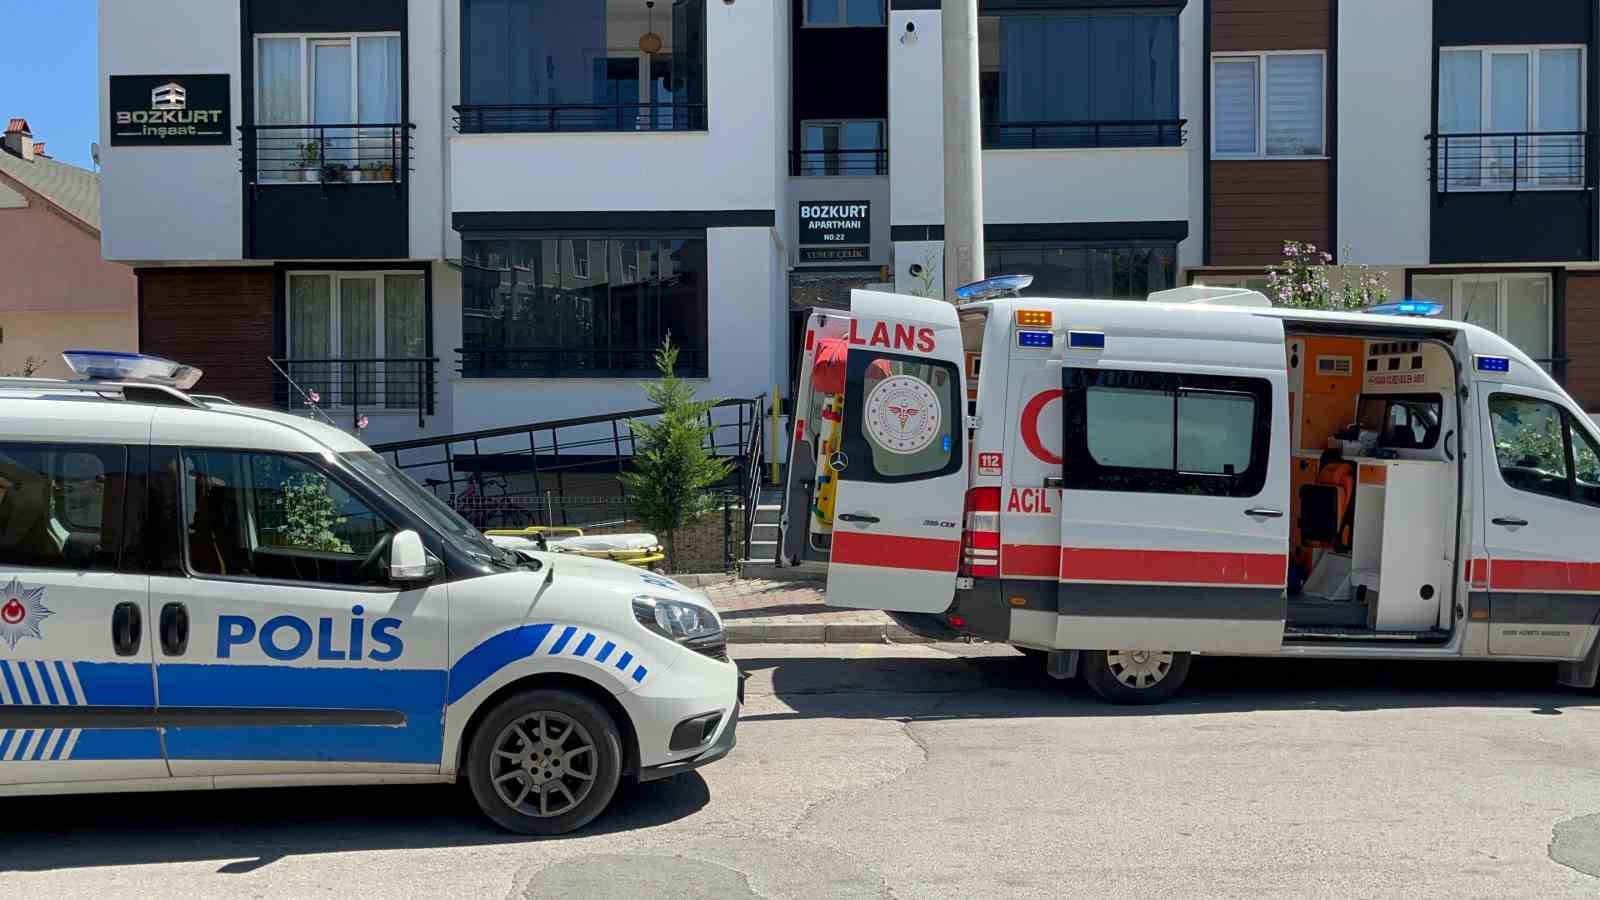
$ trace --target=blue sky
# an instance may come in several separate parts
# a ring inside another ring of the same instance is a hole
[[[90,144],[98,139],[97,0],[0,0],[0,124],[17,115],[28,119],[36,139],[46,141],[50,156],[76,165],[91,167]]]

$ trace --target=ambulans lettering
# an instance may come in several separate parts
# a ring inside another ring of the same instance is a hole
[[[869,335],[863,336],[858,331],[860,323],[855,319],[850,320],[848,342],[854,346],[882,347],[898,350],[911,350],[924,353],[933,352],[935,345],[935,336],[932,328],[879,322],[874,325]]]
[[[361,605],[351,609],[352,617],[342,629],[331,616],[319,618],[314,628],[310,622],[293,615],[280,615],[259,623],[247,616],[223,615],[218,618],[217,658],[230,659],[234,647],[257,643],[262,653],[274,660],[291,661],[304,658],[315,649],[315,658],[320,661],[338,661],[367,659],[377,662],[392,662],[404,654],[403,640],[393,632],[404,624],[398,618],[381,618],[370,622],[370,632]]]
[[[1050,491],[1043,488],[1011,488],[1006,508],[1007,513],[1014,513],[1044,515],[1054,515],[1056,511],[1051,502]]]
[[[1064,459],[1046,446],[1041,436],[1040,423],[1041,414],[1047,405],[1062,398],[1065,392],[1060,389],[1050,389],[1035,395],[1025,404],[1021,417],[1021,435],[1024,445],[1033,456],[1043,462],[1054,465],[1061,465]]]

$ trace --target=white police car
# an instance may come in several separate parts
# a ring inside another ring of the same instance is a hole
[[[654,780],[716,761],[734,747],[740,678],[726,656],[723,625],[707,600],[668,579],[615,563],[498,549],[446,506],[349,435],[312,420],[184,393],[199,374],[163,360],[117,354],[68,354],[77,372],[122,380],[0,379],[0,653],[0,795],[467,780],[484,813],[509,830],[550,835],[583,827],[606,807],[623,779]]]

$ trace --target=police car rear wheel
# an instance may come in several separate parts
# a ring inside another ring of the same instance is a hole
[[[1086,683],[1100,699],[1119,704],[1151,704],[1163,702],[1173,696],[1182,686],[1190,667],[1191,658],[1188,653],[1139,650],[1090,651],[1083,655],[1083,676]]]
[[[530,834],[564,834],[589,824],[610,802],[619,784],[622,759],[620,730],[606,710],[582,695],[560,690],[534,690],[510,697],[489,713],[476,731],[469,749],[469,783],[480,806],[493,821],[512,831]]]

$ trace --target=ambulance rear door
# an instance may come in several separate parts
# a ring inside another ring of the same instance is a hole
[[[1063,431],[1060,572],[1056,647],[1067,649],[1250,652],[1279,650],[1284,635],[1290,477],[1287,377],[1283,326],[1279,319],[1214,309],[1147,309],[1141,303],[1114,308],[1099,304],[1070,321],[1061,375]]]
[[[853,291],[841,445],[826,463],[838,478],[826,603],[835,606],[932,613],[945,611],[953,601],[960,549],[962,509],[967,482],[967,441],[963,343],[956,308],[942,301],[865,291]]]

